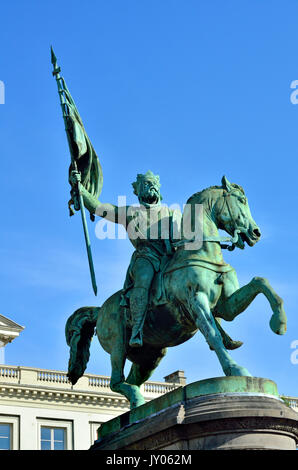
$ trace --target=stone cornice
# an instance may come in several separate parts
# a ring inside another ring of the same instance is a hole
[[[129,407],[129,403],[123,396],[110,390],[110,377],[91,374],[86,374],[73,386],[69,381],[66,372],[18,366],[0,366],[0,400],[19,406],[39,406],[55,406],[89,408],[93,407],[93,411],[108,409],[120,412],[128,411]],[[162,382],[146,382],[143,386],[143,391],[146,402],[178,387],[177,384],[166,383]]]
[[[24,330],[24,327],[20,325],[6,317],[0,314],[0,330],[11,330],[13,331],[20,332]]]
[[[17,337],[19,336],[20,332],[22,332],[24,328],[6,317],[2,315],[0,315],[0,347],[2,347],[11,342]]]
[[[100,406],[101,410],[108,408],[112,408],[116,410],[124,411],[129,409],[129,404],[127,400],[120,396],[112,396],[112,394],[106,393],[90,393],[85,391],[69,389],[54,389],[47,387],[26,386],[17,384],[9,384],[0,382],[0,400],[3,401],[14,402],[17,400],[20,405],[25,404],[42,404],[46,403],[51,404],[71,407],[75,405],[84,406]]]

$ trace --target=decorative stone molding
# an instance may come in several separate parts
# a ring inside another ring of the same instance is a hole
[[[69,381],[66,372],[25,367],[21,366],[0,366],[0,397],[1,401],[24,401],[24,403],[39,404],[42,406],[46,403],[64,407],[77,405],[90,408],[99,406],[103,409],[112,409],[115,411],[123,412],[129,409],[129,403],[123,396],[111,391],[109,387],[110,383],[110,377],[90,374],[84,375],[74,387]],[[154,382],[146,382],[143,387],[144,396],[146,401],[150,400],[175,389],[180,386],[172,383]]]
[[[0,347],[4,347],[7,343],[9,343],[21,333],[24,329],[24,328],[13,321],[2,315],[0,315]]]

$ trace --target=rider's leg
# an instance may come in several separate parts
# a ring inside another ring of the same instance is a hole
[[[150,261],[144,258],[137,258],[132,271],[134,282],[134,286],[130,295],[130,310],[131,312],[133,325],[131,338],[129,344],[132,347],[141,347],[143,343],[142,340],[142,330],[148,305],[149,291],[154,274],[154,269]]]

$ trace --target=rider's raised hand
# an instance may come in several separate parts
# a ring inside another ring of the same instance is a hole
[[[72,170],[70,176],[70,181],[72,185],[76,187],[81,180],[81,173],[76,170]]]

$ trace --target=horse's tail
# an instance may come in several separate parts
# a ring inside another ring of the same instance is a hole
[[[65,328],[65,333],[67,345],[70,347],[70,354],[68,366],[68,373],[67,375],[73,386],[84,373],[90,356],[90,345],[92,337],[94,334],[96,324],[100,309],[100,307],[82,307],[74,312],[67,320]]]

